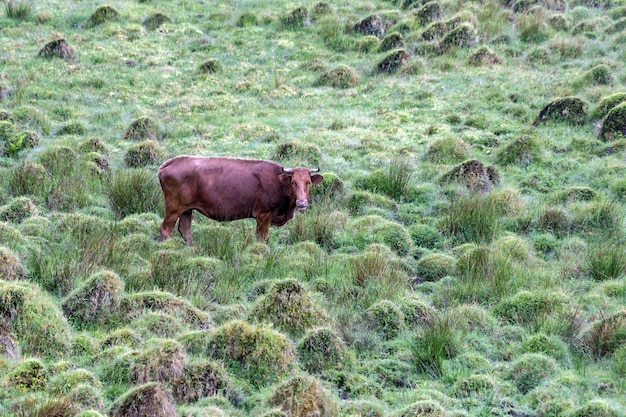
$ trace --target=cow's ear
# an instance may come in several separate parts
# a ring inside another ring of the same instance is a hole
[[[318,184],[322,182],[323,180],[323,176],[319,174],[315,174],[311,176],[311,180],[313,184]]]
[[[278,179],[283,183],[287,185],[291,185],[292,177],[290,174],[283,174],[285,173],[278,175]]]

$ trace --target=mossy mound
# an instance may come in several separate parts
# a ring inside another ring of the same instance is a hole
[[[397,49],[388,53],[377,65],[376,69],[378,73],[388,74],[392,74],[398,72],[404,65],[408,63],[410,56],[409,52],[405,49]]]
[[[178,318],[183,322],[194,328],[202,329],[211,328],[213,324],[209,313],[200,310],[187,301],[166,292],[154,291],[131,294],[122,300],[120,310],[127,319],[131,320],[143,314],[144,310],[161,311]]]
[[[263,387],[275,382],[289,373],[296,365],[296,359],[295,348],[285,335],[274,330],[257,325],[253,325],[241,320],[236,320],[224,324],[215,329],[206,343],[206,350],[204,354],[225,363],[229,371],[249,382],[252,386]]]
[[[501,64],[505,61],[490,48],[486,46],[482,46],[471,55],[468,59],[468,63],[473,66],[488,66]]]
[[[590,118],[593,120],[597,120],[604,119],[609,112],[615,107],[623,103],[626,103],[626,92],[622,92],[618,93],[615,93],[608,96],[602,98],[598,103],[596,107],[590,114]]]
[[[398,255],[403,256],[409,253],[413,245],[409,232],[401,224],[384,218],[378,215],[369,215],[357,218],[346,225],[346,229],[349,242],[362,249],[369,245],[376,244],[381,244],[385,245]]]
[[[32,199],[28,197],[15,197],[6,204],[0,207],[0,221],[6,221],[16,223],[20,223],[28,218],[37,216],[39,215],[39,211],[36,205]]]
[[[161,26],[166,23],[171,23],[172,19],[168,16],[162,13],[155,13],[145,18],[141,24],[149,30],[156,30]]]
[[[318,184],[310,189],[310,197],[316,201],[327,200],[336,200],[343,196],[344,192],[344,183],[336,174],[329,172],[324,172],[323,175],[324,179],[322,183]]]
[[[623,408],[604,399],[593,399],[572,411],[568,416],[575,417],[618,417],[623,416],[625,411]]]
[[[610,85],[614,83],[614,78],[611,70],[608,66],[603,64],[599,64],[587,70],[575,84],[582,86],[606,85]]]
[[[54,58],[59,58],[67,60],[73,60],[76,58],[76,54],[74,50],[68,43],[65,39],[58,39],[52,41],[48,43],[38,52],[38,56],[40,57],[49,59]]]
[[[547,292],[535,291],[533,292],[524,290],[502,300],[494,307],[494,313],[511,323],[527,324],[536,322],[546,316],[563,312],[568,300],[568,296],[561,292]]]
[[[416,402],[400,410],[393,415],[393,417],[412,417],[416,416],[431,417],[446,417],[447,415],[444,407],[436,400],[429,400],[425,399]]]
[[[512,362],[509,370],[507,376],[515,385],[520,393],[525,394],[527,393],[544,381],[554,376],[559,369],[554,359],[545,355],[538,353],[527,353]]]
[[[26,271],[17,255],[9,248],[5,246],[0,246],[0,280],[10,281],[14,280],[18,280],[22,278],[26,275]]]
[[[441,248],[445,239],[442,233],[434,227],[426,224],[413,224],[408,230],[415,246],[430,249]]]
[[[324,323],[327,319],[326,313],[318,307],[306,289],[296,279],[286,279],[274,283],[267,293],[257,300],[249,313],[249,317],[253,320],[270,322],[279,329],[295,337],[301,336],[308,330]]]
[[[430,23],[440,19],[442,16],[442,8],[438,1],[429,1],[427,2],[422,2],[421,6],[415,10],[413,14],[417,23],[420,25],[426,25]]]
[[[542,150],[540,145],[534,136],[527,135],[523,135],[514,139],[504,147],[499,150],[496,155],[496,160],[499,165],[517,165],[526,166],[534,162],[541,160],[541,156]]]
[[[44,357],[63,356],[70,351],[73,334],[70,326],[53,300],[36,285],[19,281],[0,281],[0,320],[7,324],[19,342],[24,354]]]
[[[112,21],[116,21],[119,17],[119,12],[110,5],[100,5],[96,9],[88,19],[85,23],[85,27],[90,28]]]
[[[170,382],[183,376],[185,366],[188,361],[188,356],[183,346],[179,341],[171,339],[152,339],[147,344],[146,348],[135,355],[132,361],[130,377],[131,382],[142,383],[153,381],[165,382]]]
[[[147,416],[156,417],[177,417],[175,406],[171,393],[161,383],[153,382],[152,382],[133,388],[115,402],[110,411],[110,417],[143,417]]]
[[[401,309],[394,303],[388,300],[382,300],[377,302],[368,308],[365,313],[365,318],[370,328],[374,331],[382,336],[384,340],[390,340],[396,337],[401,332],[404,327],[404,315]]]
[[[123,135],[124,140],[142,141],[143,140],[157,140],[157,130],[158,130],[156,122],[152,118],[145,116],[133,120]]]
[[[319,85],[342,89],[354,87],[358,84],[359,78],[354,69],[346,65],[342,65],[327,72],[321,75],[318,81]]]
[[[132,168],[149,166],[158,164],[164,159],[165,152],[161,145],[153,140],[147,140],[136,144],[131,145],[126,152],[124,156],[124,161],[127,166]]]
[[[455,273],[458,260],[454,257],[441,253],[431,253],[420,258],[416,266],[416,274],[419,281],[437,281],[444,277]]]
[[[441,164],[442,163],[457,163],[466,160],[470,148],[462,139],[455,136],[447,136],[435,139],[434,141],[430,143],[424,156],[425,159],[433,163]]]
[[[351,416],[383,417],[386,415],[385,411],[385,407],[381,404],[375,401],[365,400],[348,400],[346,401],[342,401],[341,405],[341,409],[342,415]]]
[[[367,191],[355,191],[350,194],[347,200],[346,204],[351,214],[356,215],[367,213],[370,208],[374,208],[391,211],[395,211],[397,207],[396,203],[391,198],[375,193]]]
[[[52,396],[57,397],[63,396],[68,394],[77,387],[82,384],[85,384],[97,388],[101,387],[101,383],[93,373],[86,369],[79,368],[77,369],[71,369],[63,371],[55,375],[50,380],[47,386],[47,390]]]
[[[336,370],[349,369],[354,363],[354,358],[350,353],[344,341],[330,328],[325,327],[314,329],[309,331],[301,338],[296,347],[300,364],[308,372],[314,374],[322,374],[330,370]]]
[[[378,46],[378,50],[381,52],[385,52],[394,50],[402,48],[404,45],[404,39],[401,33],[397,32],[392,32],[385,35]]]
[[[441,184],[458,183],[462,184],[472,190],[481,191],[490,191],[494,185],[499,184],[499,175],[496,169],[492,166],[486,166],[480,161],[474,159],[460,163],[442,175],[440,180]]]
[[[327,389],[323,385],[319,380],[313,377],[301,376],[297,376],[277,386],[274,392],[269,398],[268,403],[272,406],[279,408],[290,416],[295,417],[317,416],[322,417],[333,417],[338,415],[339,408],[338,401],[332,393]]]
[[[418,297],[409,296],[398,301],[397,303],[404,316],[404,321],[407,326],[417,328],[427,326],[432,326],[438,315],[436,308],[430,303]]]
[[[192,403],[197,401],[202,398],[214,396],[225,392],[231,383],[229,377],[224,368],[223,364],[211,361],[203,361],[185,365],[182,375],[173,379],[171,382],[173,396],[177,403]]]
[[[461,23],[453,29],[448,32],[439,43],[439,50],[444,53],[453,49],[469,47],[476,43],[476,38],[475,29],[470,23]]]
[[[420,36],[422,40],[427,41],[434,41],[443,37],[448,33],[448,27],[446,23],[441,21],[437,21],[428,25],[422,32]]]
[[[321,153],[319,147],[315,146],[315,145],[293,141],[293,142],[284,143],[277,146],[272,159],[284,163],[288,162],[296,166],[315,167],[319,165],[321,158]]]
[[[67,135],[71,135],[82,136],[86,134],[87,129],[84,123],[80,121],[68,121],[59,127],[59,128],[56,132],[57,136]]]
[[[523,341],[521,349],[523,353],[541,353],[553,358],[558,361],[561,362],[567,361],[569,354],[569,349],[566,343],[561,340],[558,336],[545,334],[547,333],[539,332],[533,334]]]
[[[587,104],[581,99],[577,97],[565,97],[561,98],[557,98],[549,103],[542,109],[537,117],[533,122],[534,127],[535,126],[541,123],[552,122],[566,122],[575,125],[580,125],[585,123],[587,118]]]
[[[90,323],[102,323],[117,313],[123,297],[123,288],[124,284],[118,275],[111,271],[103,271],[92,275],[63,300],[62,309],[69,320],[78,325]]]
[[[610,110],[603,122],[599,134],[599,138],[604,141],[612,141],[626,136],[626,103],[621,103]]]
[[[0,152],[9,157],[16,157],[21,151],[34,148],[40,144],[41,139],[37,133],[31,131],[18,129],[13,131],[10,136],[4,139],[5,144],[0,144]]]
[[[22,392],[37,391],[44,389],[46,386],[50,377],[49,372],[40,359],[32,358],[23,361],[14,368],[4,375],[2,383],[8,386],[13,387]]]
[[[281,23],[283,27],[290,28],[296,28],[310,25],[309,10],[303,6],[299,6],[292,10],[285,16],[281,18]]]
[[[355,32],[364,35],[372,35],[381,38],[384,34],[386,29],[385,28],[383,20],[379,15],[370,15],[361,20],[355,24],[354,23],[353,29]]]
[[[216,59],[209,59],[205,61],[199,66],[199,72],[202,74],[214,74],[219,72],[223,69],[222,68],[220,61]]]
[[[190,330],[189,327],[179,318],[161,311],[146,311],[135,318],[129,323],[129,327],[134,330],[143,338],[159,337],[168,338],[175,337]]]

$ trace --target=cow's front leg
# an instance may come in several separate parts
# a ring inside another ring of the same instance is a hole
[[[271,223],[271,216],[261,216],[256,218],[257,225],[256,236],[257,241],[263,242],[267,242],[269,238],[269,230]]]

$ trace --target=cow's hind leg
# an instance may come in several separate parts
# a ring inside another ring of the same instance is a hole
[[[168,212],[167,209],[165,214],[164,219],[160,227],[160,239],[161,241],[165,240],[169,238],[175,226],[177,219],[178,221],[179,214],[175,212]]]
[[[181,234],[187,243],[190,245],[192,244],[192,240],[191,227],[193,210],[190,209],[186,211],[181,215],[179,220],[178,229]]]

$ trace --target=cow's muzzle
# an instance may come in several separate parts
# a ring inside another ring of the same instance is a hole
[[[308,201],[306,200],[297,200],[296,202],[296,206],[299,210],[303,211],[307,209],[308,205]]]

